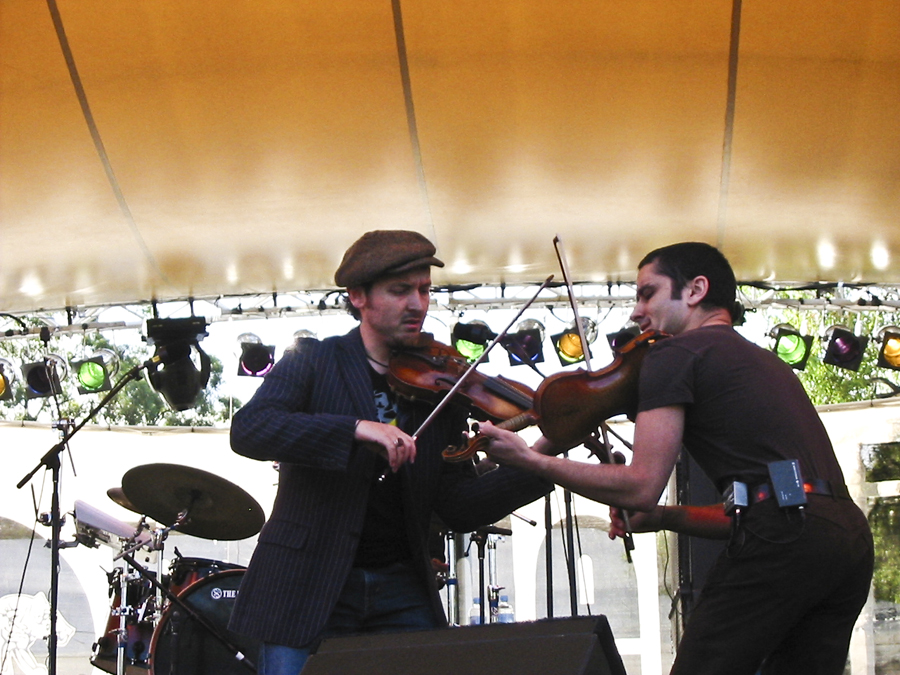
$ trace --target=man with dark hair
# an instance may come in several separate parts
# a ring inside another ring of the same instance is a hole
[[[843,673],[853,625],[867,599],[873,564],[873,544],[866,518],[850,497],[827,433],[794,372],[770,352],[747,341],[732,328],[731,312],[735,299],[735,278],[725,258],[713,246],[690,242],[657,249],[641,261],[637,281],[637,302],[631,317],[644,331],[654,329],[672,335],[650,347],[641,367],[632,460],[629,465],[587,465],[551,455],[556,449],[544,438],[530,448],[517,436],[485,422],[480,431],[491,439],[489,457],[501,465],[523,468],[612,507],[612,536],[625,535],[621,509],[638,511],[630,522],[636,531],[672,530],[683,534],[731,540],[716,564],[689,619],[672,671],[680,675],[735,675],[812,673],[838,675]],[[728,516],[724,507],[657,506],[683,445],[729,501]]]
[[[323,340],[302,339],[275,365],[251,400],[233,418],[230,441],[235,452],[255,459],[279,462],[279,487],[271,515],[262,530],[230,621],[231,630],[262,640],[257,669],[261,675],[297,675],[319,639],[339,634],[428,629],[446,625],[428,545],[428,531],[434,513],[454,531],[467,532],[499,519],[552,489],[548,482],[516,469],[501,469],[477,478],[471,465],[444,463],[440,450],[459,442],[466,425],[465,411],[447,406],[415,440],[411,436],[431,412],[428,405],[396,399],[385,378],[393,350],[417,344],[430,299],[431,266],[443,266],[432,243],[418,232],[379,229],[365,234],[347,250],[334,278],[345,289],[361,324],[348,334]]]

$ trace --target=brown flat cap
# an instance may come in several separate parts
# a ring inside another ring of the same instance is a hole
[[[432,266],[443,267],[444,263],[434,256],[436,248],[426,237],[417,232],[404,230],[376,230],[365,233],[346,251],[334,278],[338,286],[347,288],[365,285],[385,276],[399,274],[416,268]]]

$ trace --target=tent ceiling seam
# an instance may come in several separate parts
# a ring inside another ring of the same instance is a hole
[[[400,0],[391,0],[394,28],[395,32],[400,73],[409,132],[417,179],[425,207],[432,240],[439,248],[430,202],[422,157],[412,92],[411,81]]]
[[[163,282],[172,287],[172,284],[158,266],[152,253],[141,235],[115,174],[87,98],[74,57],[65,30],[56,0],[47,0],[48,6],[60,46],[87,126],[112,190],[122,213],[144,255]]]
[[[735,112],[736,92],[739,55],[742,0],[733,0],[731,28],[729,50],[728,75],[725,122],[724,127],[722,160],[719,197],[717,220],[717,232],[716,245],[720,248],[724,246],[727,212],[727,204],[730,179]]]

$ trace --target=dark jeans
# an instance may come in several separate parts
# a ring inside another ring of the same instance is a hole
[[[811,494],[803,517],[796,511],[781,511],[773,498],[757,504],[750,509],[735,542],[717,561],[691,615],[671,673],[675,675],[752,675],[760,670],[765,675],[841,675],[844,671],[852,628],[868,596],[873,567],[873,541],[865,516],[850,500]]]
[[[432,629],[441,626],[435,619],[428,593],[422,582],[409,565],[398,563],[379,570],[353,569],[342,591],[337,604],[320,637],[327,637],[363,633],[395,632]],[[266,643],[261,646],[257,666],[258,675],[298,675],[309,656],[313,645],[303,648],[294,648]]]

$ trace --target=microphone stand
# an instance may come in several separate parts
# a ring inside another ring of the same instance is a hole
[[[145,363],[135,367],[124,376],[90,412],[84,420],[69,430],[62,427],[62,439],[49,450],[32,470],[18,482],[17,489],[23,488],[42,467],[50,470],[52,475],[51,511],[50,515],[51,535],[50,545],[51,553],[50,618],[50,630],[48,638],[48,675],[57,675],[57,651],[58,641],[57,630],[58,596],[59,588],[60,538],[62,523],[60,508],[60,481],[61,465],[60,454],[67,446],[69,440],[92,419],[132,380],[136,379],[141,370],[155,364],[154,358]]]

